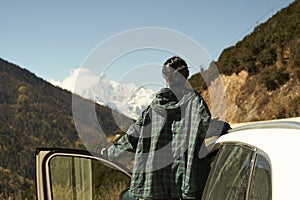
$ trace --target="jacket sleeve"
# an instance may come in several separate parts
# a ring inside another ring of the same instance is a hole
[[[109,147],[107,151],[109,160],[115,160],[122,156],[125,152],[135,152],[136,150],[137,145],[141,132],[142,126],[144,126],[146,122],[147,123],[149,117],[149,113],[150,106],[145,110],[144,110],[142,114],[135,123],[131,125],[125,134],[111,146]]]
[[[203,98],[201,96],[200,102],[200,106],[199,113],[200,123],[198,128],[199,134],[199,138],[197,142],[198,143],[197,146],[198,150],[197,151],[199,152],[198,155],[199,158],[204,158],[209,152],[209,151],[206,146],[205,142],[205,138],[206,138],[209,131],[210,124],[211,120],[211,114],[207,105]]]
[[[203,98],[201,96],[200,105],[200,111],[199,113],[200,117],[202,124],[201,122],[202,128],[201,127],[202,131],[202,134],[201,134],[203,138],[205,138],[208,130],[209,128],[211,118],[211,114],[207,105]]]

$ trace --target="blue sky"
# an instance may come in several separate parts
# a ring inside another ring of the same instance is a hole
[[[289,0],[229,0],[225,1],[209,0],[188,1],[168,0],[161,1],[155,0],[151,1],[139,0],[118,1],[112,0],[108,1],[92,0],[87,1],[71,0],[53,0],[49,1],[27,0],[0,0],[0,57],[27,69],[46,80],[53,79],[61,82],[68,76],[73,69],[81,67],[93,49],[109,38],[122,32],[137,28],[150,27],[159,27],[178,31],[193,39],[203,47],[212,59],[217,59],[223,49],[232,45],[252,31],[256,23],[261,23],[267,20],[273,14],[293,2]],[[169,54],[163,53],[159,55],[150,51],[145,55],[128,56],[126,60],[127,64],[137,62],[133,59],[146,60],[145,63],[150,63],[152,58],[153,63],[163,63]],[[109,78],[115,79],[114,75],[120,70],[116,67],[109,74]]]

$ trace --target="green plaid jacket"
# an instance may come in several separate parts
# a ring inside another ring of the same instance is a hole
[[[149,107],[144,111],[142,115],[115,144],[108,148],[108,156],[110,160],[121,156],[126,152],[135,152],[134,164],[130,187],[130,194],[135,197],[142,198],[154,198],[158,199],[173,198],[188,198],[193,199],[202,192],[206,179],[210,169],[210,165],[207,158],[200,158],[199,153],[210,123],[211,115],[205,102],[199,94],[190,89],[172,90],[165,88],[158,93]]]

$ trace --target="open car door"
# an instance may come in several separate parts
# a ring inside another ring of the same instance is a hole
[[[65,149],[38,148],[36,152],[36,176],[37,198],[39,200],[55,200],[70,199],[75,200],[79,199],[86,200],[107,200],[120,199],[120,195],[124,191],[129,187],[129,184],[131,175],[129,170],[125,167],[119,164],[113,163],[101,156],[97,156],[91,155],[88,151]]]

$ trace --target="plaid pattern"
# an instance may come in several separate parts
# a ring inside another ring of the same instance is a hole
[[[143,113],[136,123],[132,125],[124,136],[108,149],[108,154],[110,159],[120,156],[126,151],[131,151],[135,152],[135,159],[130,188],[130,195],[140,198],[155,198],[159,199],[170,198],[195,198],[198,192],[203,190],[204,183],[209,171],[209,161],[205,158],[200,159],[198,155],[210,122],[211,115],[205,102],[201,96],[192,90],[171,90],[166,88],[161,90],[148,108]]]

